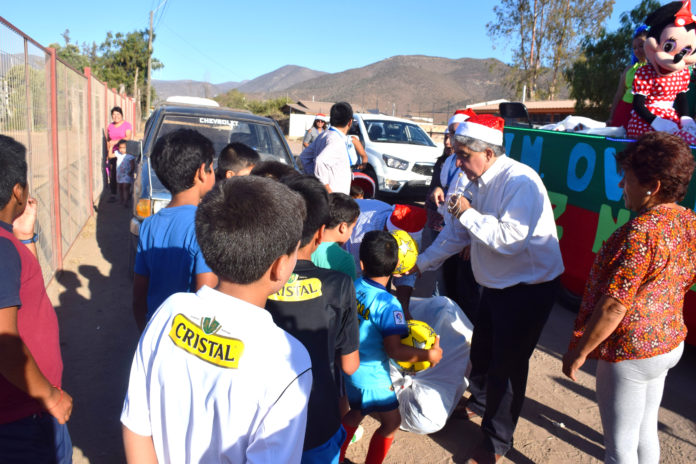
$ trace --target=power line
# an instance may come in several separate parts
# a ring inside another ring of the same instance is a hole
[[[238,75],[235,71],[221,63],[193,45],[190,40],[188,40],[182,36],[172,28],[165,23],[164,26],[172,33],[180,39],[195,51],[202,56],[206,58],[211,62],[232,74],[232,76],[239,80],[243,80],[244,78]]]
[[[168,5],[167,0],[164,0],[164,4],[155,23],[153,30],[156,30],[165,14]]]

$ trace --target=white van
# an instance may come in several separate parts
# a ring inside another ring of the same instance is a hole
[[[369,166],[363,171],[374,180],[379,193],[383,196],[394,196],[414,198],[424,197],[430,183],[435,161],[442,153],[444,147],[436,145],[422,128],[410,120],[385,115],[356,113],[349,133],[359,137],[367,153]]]

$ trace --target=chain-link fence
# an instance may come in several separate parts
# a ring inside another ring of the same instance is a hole
[[[92,76],[87,68],[84,75],[56,58],[53,50],[45,48],[0,17],[0,134],[12,137],[26,146],[30,193],[39,203],[37,231],[39,235],[38,253],[46,281],[62,266],[62,260],[93,212],[93,202],[97,201],[105,186],[104,164],[105,156],[104,130],[110,121],[110,110],[114,105],[123,108],[125,120],[130,121],[137,133],[139,123],[138,109],[134,99],[117,93]]]

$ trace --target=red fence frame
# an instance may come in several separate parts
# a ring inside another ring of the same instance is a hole
[[[76,74],[87,79],[87,93],[81,108],[87,113],[87,125],[85,133],[88,160],[87,175],[89,176],[88,187],[81,197],[80,203],[84,202],[84,206],[88,211],[87,220],[94,214],[94,182],[95,168],[93,148],[94,138],[104,135],[93,133],[93,120],[92,81],[93,77],[90,68],[85,68],[84,73],[80,72],[56,57],[55,49],[44,47],[4,18],[0,16],[0,23],[24,41],[24,59],[27,109],[27,132],[30,143],[32,130],[31,117],[29,74],[29,64],[27,58],[27,43],[30,43],[45,53],[48,60],[49,87],[48,91],[47,114],[50,125],[50,159],[53,164],[52,187],[54,204],[51,212],[53,248],[48,259],[53,262],[46,263],[50,269],[48,275],[52,278],[56,271],[62,269],[63,259],[74,243],[73,239],[67,247],[63,246],[63,233],[61,220],[60,195],[61,188],[59,164],[61,149],[59,141],[57,72],[56,63],[60,62]],[[104,85],[104,106],[103,129],[110,123],[111,106],[121,106],[124,111],[124,118],[132,124],[134,135],[139,131],[138,105],[135,99],[124,94],[118,94],[115,89],[109,89],[105,83],[96,80]],[[79,223],[80,230],[84,227],[86,221]],[[71,104],[78,106],[78,102],[73,100]],[[33,163],[30,158],[27,163]],[[84,211],[81,206],[79,211]]]

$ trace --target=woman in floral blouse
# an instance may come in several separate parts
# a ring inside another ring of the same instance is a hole
[[[663,132],[649,132],[616,156],[617,163],[625,174],[621,183],[626,208],[637,212],[637,216],[616,231],[605,243],[597,255],[586,286],[569,349],[563,359],[563,372],[572,379],[588,357],[598,359],[596,378],[597,399],[605,437],[605,462],[659,463],[659,445],[657,433],[658,412],[667,371],[675,365],[681,357],[686,330],[683,318],[683,304],[685,293],[696,281],[696,214],[676,203],[684,199],[695,165],[691,150],[680,138]]]

